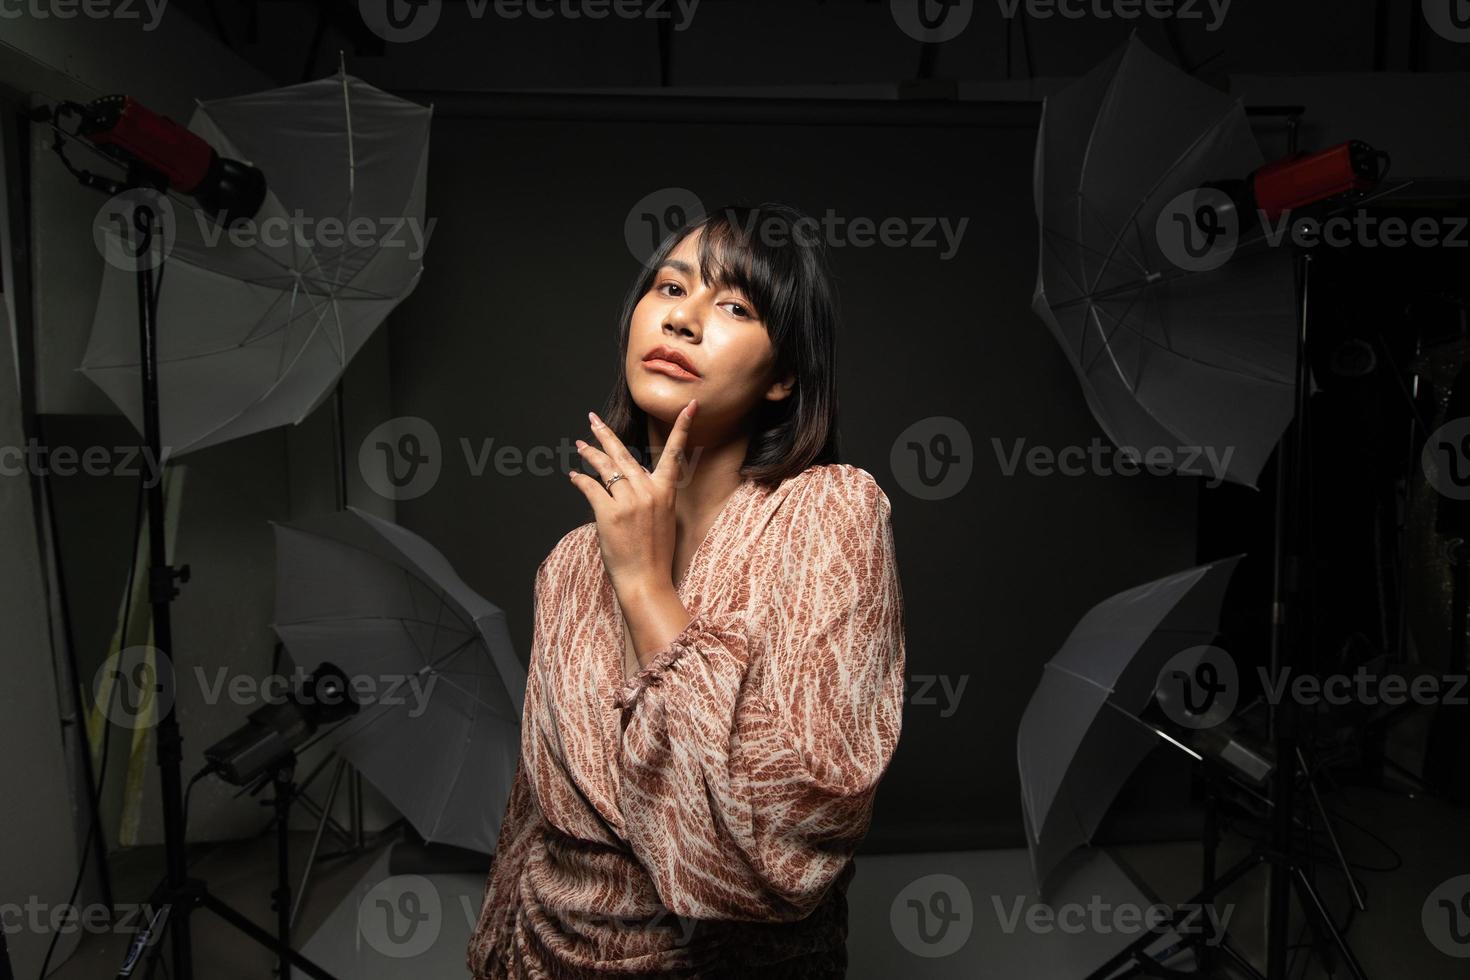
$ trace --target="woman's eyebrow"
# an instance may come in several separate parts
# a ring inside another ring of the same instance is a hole
[[[694,267],[688,263],[681,260],[673,259],[667,259],[662,264],[660,269],[669,268],[686,275],[693,276],[694,272]]]

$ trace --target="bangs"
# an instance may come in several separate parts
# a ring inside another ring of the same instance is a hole
[[[708,216],[702,224],[703,232],[699,239],[698,260],[704,284],[737,289],[754,305],[756,314],[774,336],[784,334],[796,310],[794,282],[801,281],[797,274],[801,259],[791,223],[783,217],[752,208],[724,208]]]

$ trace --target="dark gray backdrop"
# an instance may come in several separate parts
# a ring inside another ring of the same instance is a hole
[[[638,266],[623,237],[630,208],[660,188],[688,187],[711,209],[729,201],[784,200],[819,218],[830,209],[844,218],[969,219],[958,254],[943,262],[935,248],[838,245],[832,251],[843,317],[838,346],[843,460],[871,471],[890,497],[906,602],[909,696],[900,747],[879,798],[867,849],[945,849],[1022,843],[1014,746],[1017,723],[1044,664],[1085,609],[1116,591],[1193,564],[1197,480],[1177,477],[1005,475],[990,440],[1060,448],[1101,438],[1058,346],[1029,309],[1038,248],[1030,186],[1036,107],[932,126],[653,122],[504,119],[489,99],[441,111],[433,128],[428,213],[437,218],[422,283],[389,324],[394,413],[427,418],[442,440],[443,471],[430,493],[398,504],[398,521],[438,545],[471,585],[508,611],[519,657],[528,659],[533,570],[560,537],[592,516],[561,464],[547,476],[487,468],[475,478],[463,449],[557,447],[588,436],[585,413],[602,405],[617,370],[615,315]],[[937,502],[917,498],[890,466],[892,445],[906,427],[932,416],[952,416],[972,439],[973,473],[961,492]]]

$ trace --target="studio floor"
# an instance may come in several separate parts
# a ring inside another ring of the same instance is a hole
[[[1075,919],[1036,914],[1025,851],[1003,850],[862,856],[849,892],[849,976],[855,980],[905,980],[915,978],[1072,980],[1086,975],[1137,935],[1107,924],[1125,920],[1083,916],[1082,908],[1100,904],[1109,909],[1184,901],[1199,887],[1199,846],[1185,842],[1091,848],[1074,857],[1065,883],[1048,904],[1078,909]],[[1470,824],[1465,810],[1430,798],[1376,788],[1350,787],[1336,791],[1328,805],[1363,827],[1339,823],[1339,836],[1364,890],[1367,909],[1354,917],[1347,938],[1370,978],[1432,980],[1464,977],[1467,963],[1432,944],[1422,916],[1426,900],[1441,882],[1470,871]],[[387,891],[389,842],[369,851],[320,866],[297,927],[297,947],[339,977],[356,979],[464,977],[464,948],[483,891],[483,875],[449,873],[397,879],[397,891]],[[198,857],[193,869],[222,899],[263,925],[272,922],[269,897],[274,875],[274,840],[267,837],[212,846]],[[207,911],[192,916],[197,976],[209,980],[263,980],[272,976],[273,956]],[[1233,943],[1259,964],[1264,937],[1265,875],[1258,869],[1222,897]],[[89,934],[73,957],[51,976],[61,980],[87,980],[113,976],[130,937],[115,933]],[[119,901],[141,901],[156,877],[161,854],[152,847],[117,855],[115,884]],[[1317,877],[1320,893],[1341,924],[1350,901],[1343,874],[1323,868]],[[1291,977],[1332,977],[1303,949],[1296,951]],[[1250,841],[1231,834],[1221,846],[1221,869],[1249,850]],[[310,844],[308,834],[292,839],[297,872]],[[397,926],[380,918],[387,908],[408,916]],[[1171,965],[1191,971],[1195,964],[1186,956]],[[429,926],[402,928],[416,914]],[[1396,857],[1363,830],[1379,836],[1398,853]]]

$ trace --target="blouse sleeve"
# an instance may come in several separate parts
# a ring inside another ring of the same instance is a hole
[[[670,912],[695,918],[774,922],[803,919],[818,906],[868,830],[877,785],[891,758],[900,733],[904,680],[903,614],[888,500],[870,474],[855,467],[833,467],[784,502],[793,515],[774,552],[778,566],[761,579],[766,616],[757,682],[751,665],[753,645],[741,613],[718,620],[699,615],[622,688],[615,699],[622,707],[625,726],[618,756],[619,801],[627,840]]]
[[[489,873],[482,908],[468,947],[467,961],[471,977],[508,976],[515,920],[520,902],[519,885],[520,873],[541,829],[541,815],[532,796],[522,753],[518,758]],[[547,565],[544,560],[535,577],[533,621],[540,630],[542,604],[547,586]],[[540,634],[533,634],[532,668],[543,642]]]

